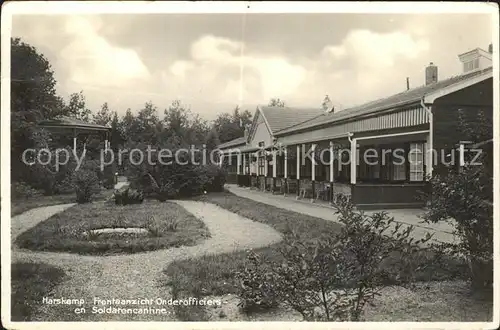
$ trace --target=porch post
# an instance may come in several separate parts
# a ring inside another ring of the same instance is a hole
[[[108,149],[108,131],[105,131],[105,149],[104,147],[105,153],[106,153]]]
[[[258,178],[260,175],[260,159],[258,151],[256,154],[256,172]]]
[[[283,190],[285,196],[287,192],[287,165],[288,161],[287,152],[287,146],[285,146],[284,153],[284,181],[283,183],[284,185]]]
[[[315,171],[316,165],[315,154],[316,144],[312,144],[311,149],[312,149],[311,166],[311,175],[312,181],[311,179],[312,197],[311,202],[314,202],[315,198],[316,191],[315,188]]]
[[[268,159],[266,152],[264,152],[264,163],[265,161],[264,174],[266,178],[268,175],[268,161],[267,157]]]
[[[300,195],[300,145],[297,145],[296,147],[297,153],[296,160],[297,166],[296,171],[297,185],[296,194],[298,199]]]
[[[276,187],[276,183],[277,165],[277,154],[276,150],[273,150],[272,154],[273,156],[273,175],[272,192],[274,193]]]
[[[430,176],[432,175],[433,167],[433,158],[434,154],[432,137],[432,133],[430,131],[427,136],[427,140],[425,146],[426,148],[424,156],[425,160],[426,170],[426,176]]]
[[[239,152],[237,155],[237,175],[240,175],[241,173],[240,169],[241,163],[241,155]]]
[[[243,160],[243,175],[244,175],[248,174],[246,172],[246,158],[245,154],[242,154]]]
[[[333,184],[334,178],[333,180],[334,172],[334,158],[333,141],[331,141],[330,144],[330,169],[329,167],[330,175],[330,185],[329,198],[329,202],[332,202],[333,200]]]
[[[357,174],[356,176],[357,164],[357,151],[356,153],[357,140],[356,138],[352,138],[351,143],[350,162],[351,168],[350,166],[351,172],[351,184],[356,184],[356,180]]]
[[[76,154],[77,144],[77,138],[76,129],[73,129],[73,149],[75,154]]]

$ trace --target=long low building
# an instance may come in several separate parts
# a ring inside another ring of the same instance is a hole
[[[463,73],[440,81],[437,68],[432,62],[425,70],[425,85],[390,96],[340,111],[332,109],[275,107],[257,106],[251,125],[245,131],[245,136],[219,145],[228,173],[228,182],[265,191],[294,194],[299,198],[330,202],[338,192],[351,195],[353,202],[360,208],[420,207],[423,202],[418,199],[419,193],[428,189],[427,179],[444,165],[451,163],[450,156],[464,138],[459,124],[460,120],[473,121],[482,116],[493,121],[493,84],[492,49],[491,44],[488,52],[478,48],[460,55],[459,59],[463,64]]]

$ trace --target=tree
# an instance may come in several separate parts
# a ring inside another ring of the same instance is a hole
[[[110,140],[111,148],[115,151],[117,151],[119,147],[124,141],[123,133],[121,129],[120,121],[118,117],[118,113],[114,110],[112,119],[110,124],[111,128],[110,135]]]
[[[216,149],[219,144],[221,143],[219,139],[217,131],[215,129],[211,129],[208,134],[205,142],[207,151],[211,151]]]
[[[157,107],[153,105],[151,101],[145,103],[145,105],[138,113],[135,120],[138,130],[137,135],[135,140],[138,141],[152,143],[156,143],[157,139],[156,130],[157,125],[160,121],[158,117],[158,111]]]
[[[174,135],[178,137],[184,138],[185,134],[185,130],[189,123],[188,113],[189,109],[188,109],[182,104],[180,100],[174,100],[170,106],[164,112],[164,122],[168,131],[170,132],[170,135]]]
[[[86,103],[85,97],[82,90],[78,93],[72,93],[70,96],[69,101],[65,108],[65,114],[72,117],[85,121],[89,121],[91,113],[91,110],[87,108]]]
[[[279,98],[272,98],[269,102],[268,106],[273,107],[285,107],[285,102]]]
[[[240,108],[237,106],[233,111],[232,115],[228,113],[223,113],[218,116],[215,120],[213,125],[217,132],[219,136],[221,143],[227,142],[243,136],[244,134],[245,125],[250,124],[251,122],[252,114],[247,110],[240,112]]]
[[[134,135],[136,127],[135,122],[135,118],[133,114],[132,113],[130,108],[128,108],[125,115],[122,119],[120,123],[121,131],[123,135],[124,140],[129,140]]]
[[[170,106],[164,112],[165,116],[163,121],[165,125],[166,135],[170,139],[174,138],[188,145],[200,145],[205,142],[206,136],[209,130],[207,122],[198,115],[192,113],[191,109],[182,104],[180,100],[174,100]]]
[[[93,122],[96,124],[105,126],[109,126],[112,120],[112,113],[108,106],[108,102],[105,102],[101,107],[101,108],[93,117]]]
[[[56,82],[50,63],[36,48],[16,38],[11,40],[11,145],[12,175],[13,181],[19,179],[26,167],[22,163],[21,156],[24,150],[38,144],[45,144],[49,137],[36,127],[36,123],[43,119],[51,119],[63,112],[63,103],[61,98],[57,96],[55,88]]]

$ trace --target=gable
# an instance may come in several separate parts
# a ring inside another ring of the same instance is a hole
[[[267,146],[272,145],[273,137],[264,117],[258,108],[254,115],[254,117],[249,135],[249,145],[253,147],[258,147],[260,142],[264,142],[264,145]]]

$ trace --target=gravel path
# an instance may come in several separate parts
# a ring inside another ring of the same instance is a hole
[[[171,306],[152,304],[141,307],[166,308],[170,311],[167,315],[100,314],[92,312],[94,298],[109,299],[154,299],[161,298],[167,300],[171,298],[168,288],[160,286],[166,279],[162,271],[172,261],[210,254],[225,253],[245,249],[262,247],[279,242],[282,238],[280,234],[269,226],[242,217],[212,204],[192,201],[174,201],[206,224],[212,236],[197,246],[175,248],[129,255],[107,256],[84,256],[66,253],[36,252],[12,248],[12,262],[21,261],[42,261],[62,268],[68,275],[64,283],[56,287],[50,297],[57,298],[85,299],[85,314],[75,314],[74,309],[79,306],[57,305],[41,305],[35,321],[105,321],[152,320],[163,321],[176,320]],[[73,205],[51,206],[30,211],[12,218],[13,228],[12,233],[13,239],[22,232],[60,211]],[[122,307],[130,308],[139,307],[127,305]],[[114,305],[110,307],[120,307],[120,305]]]

